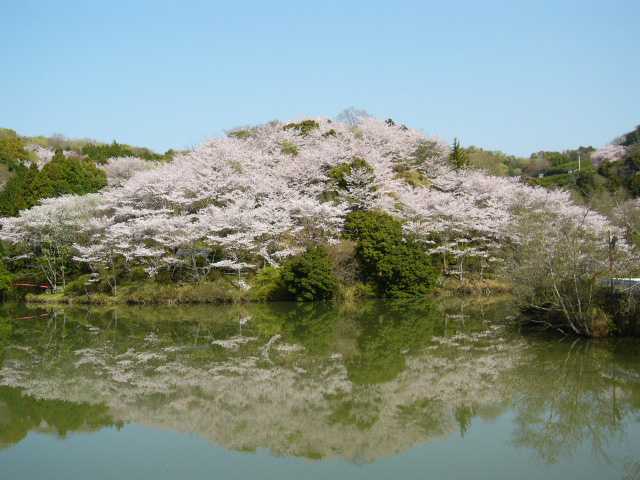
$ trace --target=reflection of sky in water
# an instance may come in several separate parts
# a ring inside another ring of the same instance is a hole
[[[187,471],[189,478],[284,478],[303,475],[309,478],[388,478],[394,474],[407,478],[619,478],[633,478],[640,462],[640,371],[634,342],[592,342],[524,337],[499,325],[509,308],[372,303],[352,313],[325,306],[256,306],[180,309],[126,309],[116,312],[72,312],[52,318],[19,323],[8,313],[0,323],[4,346],[1,355],[0,391],[0,468],[12,478],[95,478],[173,478]]]
[[[292,457],[275,457],[265,450],[249,453],[233,451],[208,442],[198,436],[138,425],[128,425],[121,430],[105,429],[91,437],[86,434],[75,434],[63,441],[54,441],[51,436],[35,433],[9,451],[0,452],[0,465],[7,478],[54,478],[81,479],[144,478],[165,479],[182,477],[192,479],[208,478],[243,479],[334,478],[365,479],[414,478],[499,479],[504,478],[562,480],[570,478],[592,479],[623,478],[625,458],[630,465],[640,443],[640,429],[635,427],[625,443],[613,445],[618,453],[611,463],[589,461],[590,451],[586,445],[573,457],[552,465],[541,464],[533,459],[530,451],[511,447],[511,415],[506,415],[492,422],[474,421],[473,429],[462,439],[458,436],[418,445],[399,455],[379,459],[371,464],[356,464],[338,458],[318,462]]]

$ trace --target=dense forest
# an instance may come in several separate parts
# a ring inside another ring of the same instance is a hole
[[[190,151],[157,153],[142,147],[54,137],[22,137],[12,130],[0,129],[0,185],[1,244],[0,289],[8,299],[46,288],[51,295],[29,299],[102,303],[168,303],[291,300],[353,300],[366,297],[415,297],[443,288],[459,292],[511,291],[533,321],[587,335],[635,331],[638,305],[634,297],[604,286],[606,279],[638,275],[637,244],[640,238],[640,126],[600,149],[585,147],[559,152],[535,152],[528,159],[462,145],[457,139],[451,145],[388,119],[382,122],[357,112],[347,112],[334,120],[320,118],[235,129]]]

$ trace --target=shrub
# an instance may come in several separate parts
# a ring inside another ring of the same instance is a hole
[[[72,281],[67,283],[64,289],[64,296],[77,296],[86,295],[95,291],[97,287],[94,283],[90,282],[91,278],[91,275],[87,274],[78,277]]]
[[[373,167],[362,158],[355,157],[352,161],[339,164],[332,168],[329,172],[329,177],[334,180],[337,186],[341,189],[346,190],[348,187],[347,177],[352,174],[354,169],[363,169],[370,173],[374,171]]]
[[[286,262],[283,268],[282,275],[283,284],[292,298],[298,301],[304,301],[327,300],[334,296],[337,286],[337,280],[333,272],[332,266],[327,252],[322,247],[312,247],[303,254],[295,257]]]
[[[318,122],[314,120],[304,120],[298,123],[291,123],[284,125],[283,129],[288,130],[293,129],[299,131],[300,135],[305,136],[314,130],[320,128],[320,126]]]
[[[244,140],[250,138],[254,136],[256,132],[255,129],[247,128],[242,128],[234,130],[233,130],[227,133],[228,137],[235,138],[242,140]]]
[[[331,137],[336,137],[337,135],[337,131],[336,133],[335,129],[331,129],[322,134],[322,137],[326,138]]]
[[[289,141],[285,140],[286,141],[281,142],[280,147],[281,145],[281,152],[288,155],[297,156],[299,152],[297,145]]]
[[[379,293],[387,297],[404,297],[420,295],[427,293],[431,290],[438,276],[431,264],[431,259],[421,246],[411,238],[404,239],[401,222],[386,213],[373,211],[356,211],[348,215],[345,224],[345,235],[349,238],[357,241],[356,254],[361,266],[364,280],[372,282],[376,285]]]
[[[431,184],[430,180],[421,172],[417,170],[413,169],[398,170],[395,177],[399,179],[403,180],[409,185],[413,187],[420,188],[429,187]]]
[[[252,280],[250,295],[251,300],[260,302],[265,301],[272,301],[283,300],[288,298],[287,290],[282,279],[282,269],[270,266],[266,266],[259,271]]]

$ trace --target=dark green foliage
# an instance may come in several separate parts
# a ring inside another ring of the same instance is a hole
[[[640,336],[640,292],[632,289],[625,291],[607,288],[601,288],[598,293],[598,302],[604,310],[615,323],[615,331],[618,335],[633,336]]]
[[[635,197],[640,196],[640,172],[636,172],[629,180],[628,185],[629,190],[631,194]]]
[[[405,297],[425,294],[431,290],[436,280],[436,273],[431,264],[431,260],[422,246],[412,239],[404,239],[401,222],[386,213],[373,211],[356,211],[349,214],[345,223],[345,234],[348,238],[357,241],[356,254],[362,268],[362,273],[365,281],[373,282],[381,295],[388,297]]]
[[[59,149],[52,160],[39,171],[35,165],[28,168],[20,166],[16,171],[16,175],[9,180],[5,188],[0,194],[0,215],[9,216],[16,216],[20,210],[34,206],[42,199],[59,196],[65,194],[84,194],[94,192],[99,190],[107,185],[107,179],[104,171],[96,167],[93,162],[83,159],[65,157]]]
[[[284,125],[283,129],[286,130],[293,129],[298,131],[300,135],[305,136],[315,129],[319,129],[320,127],[319,123],[314,120],[304,120],[298,123],[291,123]]]
[[[303,254],[290,259],[283,267],[282,276],[283,283],[292,298],[298,301],[306,301],[327,300],[333,297],[337,288],[338,283],[333,271],[330,259],[326,251],[320,247],[312,247]]]
[[[33,184],[39,173],[37,166],[33,165],[28,168],[20,165],[16,170],[15,175],[11,177],[0,194],[0,215],[5,216],[16,216],[20,210],[29,208],[37,203],[37,199],[33,196]]]
[[[640,171],[640,145],[633,143],[637,132],[635,131],[618,139],[620,144],[628,146],[627,154],[620,161],[604,161],[595,170],[590,159],[593,147],[581,147],[577,149],[560,152],[539,152],[531,156],[529,163],[523,170],[529,177],[528,182],[533,185],[537,185],[549,188],[564,188],[576,192],[584,199],[592,200],[596,194],[606,192],[613,193],[617,192],[627,195],[640,196],[640,179],[636,176]],[[589,204],[597,209],[600,205]],[[628,136],[629,140],[625,141]]]
[[[450,155],[450,161],[455,168],[458,169],[464,168],[468,164],[468,160],[467,155],[457,138],[455,138]]]
[[[623,135],[620,139],[619,144],[625,146],[631,146],[636,144],[640,144],[640,124],[632,131],[628,133]]]
[[[346,177],[352,173],[354,169],[364,169],[371,173],[374,171],[373,167],[363,159],[356,157],[350,162],[342,163],[332,168],[329,172],[329,177],[333,179],[338,187],[339,188],[345,190],[347,187]]]
[[[168,156],[169,152],[165,156],[157,154],[146,148],[138,148],[123,144],[120,144],[114,141],[112,144],[87,144],[82,148],[81,153],[85,155],[91,160],[97,163],[102,164],[106,163],[110,158],[117,157],[139,157],[148,160],[161,160]]]
[[[591,197],[595,191],[597,186],[596,184],[595,173],[592,169],[586,169],[580,171],[576,173],[575,180],[575,184],[579,192],[586,198]]]
[[[62,151],[58,150],[55,154],[53,160],[44,166],[35,180],[33,188],[34,194],[38,199],[59,196],[65,194],[83,194],[97,191],[107,185],[107,179],[104,171],[96,167],[94,163],[83,159],[72,158],[68,158],[63,155]]]
[[[628,191],[632,196],[640,196],[640,145],[632,145],[628,150],[624,158],[614,162],[606,161],[601,164],[598,169],[598,173],[605,178],[607,187],[611,192],[622,187]]]
[[[337,131],[336,133],[335,129],[331,129],[321,135],[325,138],[332,137],[336,137],[337,135]]]
[[[0,301],[3,301],[12,287],[12,283],[13,277],[7,270],[3,262],[0,258]],[[1,250],[0,254],[2,254]]]

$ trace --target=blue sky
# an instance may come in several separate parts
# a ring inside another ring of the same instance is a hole
[[[188,147],[235,126],[311,116],[333,116],[351,104],[383,119],[388,117],[449,140],[458,135],[464,143],[524,155],[542,149],[563,149],[585,144],[601,145],[640,123],[640,2],[636,1],[397,1],[256,2],[174,1],[54,1],[0,0],[0,125],[28,135],[55,133],[149,146],[158,150]]]

